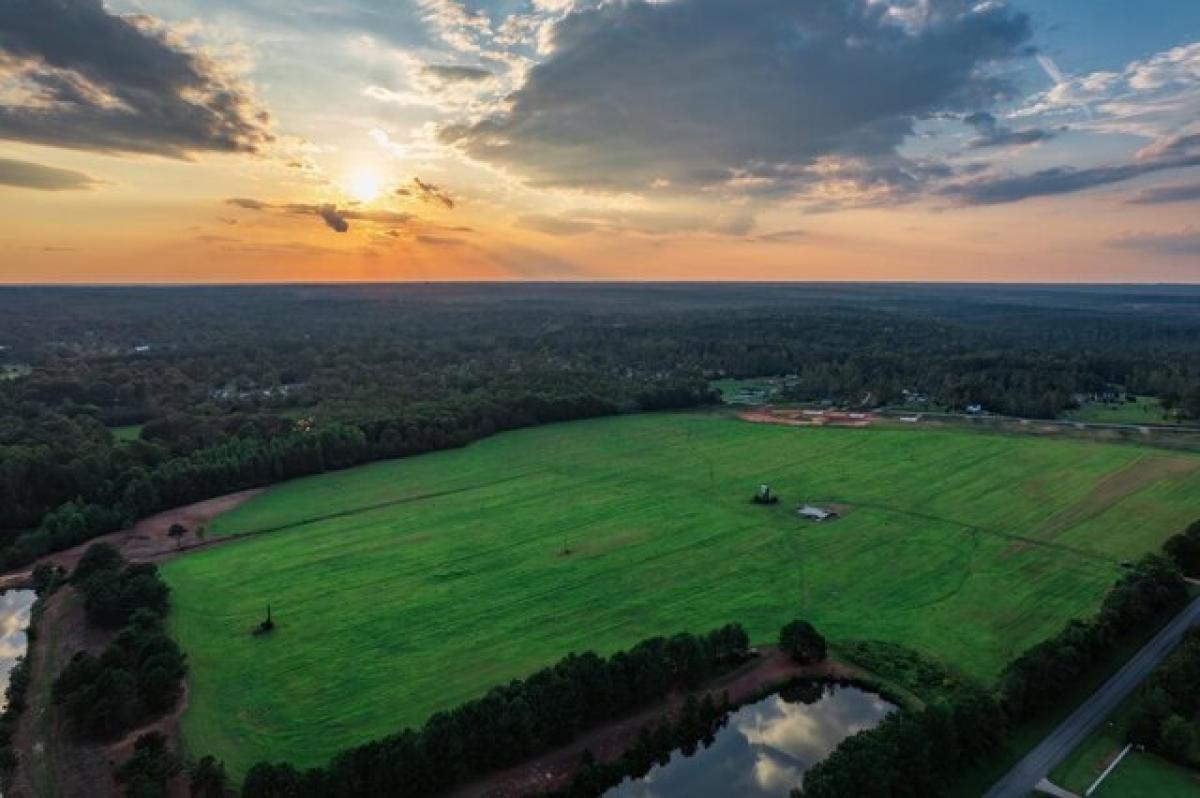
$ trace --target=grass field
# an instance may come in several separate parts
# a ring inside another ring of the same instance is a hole
[[[1097,798],[1196,798],[1200,795],[1200,775],[1175,765],[1151,754],[1131,752],[1093,795]]]
[[[956,431],[805,429],[745,423],[720,414],[636,415],[511,432],[460,449],[281,484],[214,522],[211,535],[279,528],[273,532],[174,560],[163,569],[174,590],[171,626],[191,660],[191,701],[182,723],[191,753],[218,755],[238,775],[259,758],[288,759],[302,765],[319,763],[340,748],[398,730],[576,650],[610,651],[648,636],[741,621],[756,641],[770,641],[784,620],[809,617],[832,639],[875,638],[903,642],[981,679],[991,680],[1014,654],[1055,631],[1068,617],[1090,615],[1120,571],[1119,561],[1155,548],[1199,514],[1200,457],[1121,445]],[[798,521],[789,508],[799,500],[846,505],[842,519],[818,525]],[[748,498],[764,480],[785,500],[772,508],[752,505]],[[267,638],[248,634],[269,601],[279,628]]]
[[[1156,397],[1138,396],[1135,402],[1089,403],[1068,414],[1070,419],[1089,423],[1165,425],[1174,425],[1180,423],[1173,417],[1166,417]]]
[[[127,442],[136,440],[140,437],[143,425],[139,424],[114,427],[110,428],[110,430],[116,440],[120,442]]]

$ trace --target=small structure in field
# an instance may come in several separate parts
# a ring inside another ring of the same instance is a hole
[[[831,509],[822,508],[814,505],[804,504],[797,509],[797,513],[802,517],[818,523],[834,519],[838,517],[838,513]]]
[[[753,503],[758,504],[774,504],[778,502],[778,496],[773,493],[769,485],[764,483],[760,485],[757,492],[752,499]]]
[[[271,633],[275,628],[275,624],[271,616],[271,609],[269,603],[266,608],[266,617],[252,632],[253,636],[258,636]]]

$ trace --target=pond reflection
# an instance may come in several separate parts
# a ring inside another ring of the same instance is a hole
[[[31,610],[36,598],[36,593],[31,590],[11,590],[0,594],[0,710],[5,706],[4,690],[7,686],[9,675],[18,658],[25,654],[27,646],[26,630],[29,624]]]
[[[665,766],[655,766],[643,779],[627,780],[605,794],[610,798],[723,798],[731,795],[767,798],[787,797],[791,789],[800,785],[805,771],[831,753],[844,738],[875,726],[896,707],[878,696],[857,687],[810,683],[787,690],[735,711],[708,748],[702,748],[689,758],[677,750]]]

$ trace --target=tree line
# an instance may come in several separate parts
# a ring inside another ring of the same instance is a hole
[[[1033,717],[1057,704],[1065,692],[1093,667],[1111,654],[1117,642],[1132,633],[1147,628],[1159,618],[1182,607],[1188,599],[1187,586],[1178,568],[1167,558],[1157,555],[1147,555],[1117,581],[1105,598],[1098,613],[1091,619],[1070,621],[1058,634],[1032,647],[1007,666],[1001,677],[999,690],[1008,718],[1018,721]]]
[[[871,798],[923,797],[950,795],[960,775],[1000,743],[1014,723],[1033,718],[1058,705],[1064,693],[1105,657],[1110,655],[1120,639],[1148,626],[1187,601],[1187,587],[1178,568],[1164,557],[1149,554],[1116,582],[1093,619],[1069,622],[1059,634],[1030,648],[1007,667],[994,691],[958,678],[926,660],[914,669],[910,661],[903,664],[925,686],[937,686],[933,697],[922,710],[892,713],[877,728],[848,737],[831,755],[805,773],[803,787],[792,792],[795,798],[838,798],[849,795]],[[869,653],[895,659],[896,653],[890,651]]]
[[[89,623],[120,630],[98,657],[86,652],[77,652],[52,682],[52,701],[62,708],[76,734],[93,739],[109,739],[169,710],[179,697],[187,668],[185,655],[167,634],[163,624],[168,608],[168,589],[152,564],[129,564],[108,544],[95,544],[87,550],[70,578],[82,597]]]
[[[440,794],[494,770],[517,764],[542,751],[568,743],[585,730],[664,698],[672,691],[692,688],[714,675],[733,668],[748,657],[749,639],[740,625],[731,624],[699,636],[686,633],[649,639],[605,659],[592,652],[573,654],[523,680],[490,690],[484,697],[432,716],[420,730],[406,729],[398,734],[344,751],[325,766],[300,772],[288,763],[259,763],[250,769],[241,789],[244,798],[347,798],[425,796]]]
[[[1194,628],[1187,632],[1177,649],[1164,660],[1140,689],[1130,711],[1126,733],[1130,742],[1140,745],[1184,767],[1200,766],[1200,731],[1197,720],[1200,715],[1200,650],[1200,628]]]
[[[30,374],[0,381],[0,552],[30,529],[11,556],[12,567],[93,531],[118,526],[150,508],[193,494],[158,472],[181,471],[211,492],[336,466],[349,446],[352,462],[430,451],[520,426],[617,412],[682,407],[713,400],[706,383],[713,377],[790,376],[788,392],[795,399],[889,403],[911,388],[950,408],[976,403],[1008,414],[1050,417],[1071,406],[1076,394],[1102,392],[1115,386],[1159,396],[1186,414],[1200,416],[1200,318],[1186,296],[1139,296],[1151,314],[1129,309],[1131,291],[1018,291],[885,287],[461,287],[396,288],[225,289],[4,290],[0,299],[0,362],[29,365]],[[116,440],[110,425],[142,424],[135,441]],[[300,432],[329,434],[317,446]]]
[[[374,461],[457,447],[500,431],[526,426],[614,414],[622,410],[618,404],[596,396],[571,394],[556,396],[525,395],[460,403],[415,406],[402,416],[380,416],[316,428],[305,428],[272,437],[234,437],[222,443],[175,456],[148,456],[144,464],[127,464],[108,479],[94,483],[92,492],[72,498],[44,515],[37,529],[18,535],[0,554],[0,567],[6,570],[21,567],[48,553],[58,551],[127,526],[135,520],[161,510],[226,493]],[[675,409],[713,401],[705,383],[665,382],[637,393],[639,409]]]

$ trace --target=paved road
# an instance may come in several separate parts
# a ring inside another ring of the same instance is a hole
[[[885,408],[877,412],[881,415],[890,418],[901,416],[919,416],[933,418],[945,418],[972,421],[978,423],[992,421],[1061,427],[1065,429],[1104,430],[1114,430],[1136,432],[1150,431],[1156,433],[1200,433],[1200,426],[1174,425],[1148,422],[1143,424],[1131,423],[1087,422],[1065,419],[1036,419],[993,414],[976,415],[935,411],[902,411]]]
[[[1159,662],[1173,649],[1187,629],[1200,621],[1200,598],[1194,600],[1158,633],[1107,682],[985,794],[985,798],[1024,798],[1034,790],[1035,786],[1099,725],[1149,674]]]

